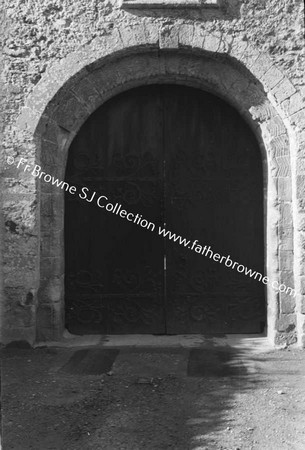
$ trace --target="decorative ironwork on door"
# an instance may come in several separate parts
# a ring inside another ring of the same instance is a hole
[[[107,196],[111,203],[120,203],[128,211],[140,214],[155,224],[156,230],[149,231],[99,208],[96,203],[66,193],[65,223],[66,307],[67,326],[72,333],[188,333],[261,332],[265,317],[264,285],[158,235],[157,229],[165,224],[167,229],[191,240],[197,239],[201,245],[209,245],[212,249],[263,273],[263,188],[261,160],[258,146],[252,132],[233,108],[211,94],[188,87],[168,85],[153,85],[130,90],[110,100],[94,113],[84,125],[71,145],[65,178],[80,190],[85,186],[92,192]]]

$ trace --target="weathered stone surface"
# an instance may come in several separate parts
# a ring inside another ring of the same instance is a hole
[[[266,54],[265,53],[261,53],[251,66],[251,71],[258,79],[262,79],[262,78],[267,71],[272,67],[273,67],[273,62],[271,58]]]
[[[194,27],[194,31],[192,43],[193,48],[197,48],[199,49],[203,47],[203,43],[205,38],[205,34],[203,29],[202,27],[195,24]]]
[[[285,293],[281,293],[280,300],[280,309],[282,314],[291,314],[295,313],[296,305],[296,301],[295,297],[289,294]]]
[[[37,316],[36,320],[37,324],[38,335],[37,337],[39,341],[56,341],[61,340],[63,331],[63,317],[64,311],[61,303],[57,303],[53,304],[39,304],[37,311]]]
[[[4,36],[3,75],[6,85],[0,100],[3,107],[1,171],[5,176],[3,183],[3,210],[6,234],[2,248],[7,302],[12,307],[6,310],[2,328],[5,332],[4,340],[25,338],[32,343],[36,325],[40,339],[60,338],[63,325],[63,294],[57,284],[63,272],[63,193],[45,183],[39,183],[21,170],[4,164],[8,156],[25,157],[30,164],[40,164],[45,172],[63,177],[68,146],[80,126],[101,103],[122,90],[148,82],[186,82],[214,92],[232,104],[251,124],[266,154],[268,173],[277,189],[277,196],[269,182],[267,192],[270,217],[277,216],[276,207],[280,205],[277,225],[268,235],[267,250],[278,245],[280,269],[292,274],[293,262],[293,227],[295,218],[301,227],[295,233],[304,233],[303,226],[292,213],[292,192],[296,193],[297,200],[293,210],[294,214],[305,212],[304,160],[294,157],[305,158],[305,117],[302,86],[304,82],[303,23],[303,5],[297,1],[288,13],[277,0],[267,0],[261,9],[254,0],[245,1],[241,10],[238,2],[226,1],[226,7],[208,14],[192,11],[170,15],[140,15],[127,13],[115,2],[91,2],[63,0],[58,8],[47,0],[42,0],[30,9],[25,9],[24,1],[10,4]],[[295,342],[297,330],[292,327],[293,301],[282,293],[279,310],[273,305],[279,320],[276,324],[274,316],[268,318],[272,328],[277,327],[277,341]],[[25,293],[34,290],[48,278],[50,269],[50,284],[44,286],[37,298],[39,308],[37,316],[33,306],[22,304]],[[301,244],[299,261],[305,261],[305,249]],[[48,298],[53,304],[40,306]],[[302,242],[300,236],[295,235],[296,242]],[[41,274],[37,265],[41,257]],[[300,266],[293,269],[300,274]],[[298,148],[290,154],[296,143]]]
[[[305,294],[303,291],[302,294],[300,305],[300,313],[304,315],[305,315]],[[302,286],[303,284],[302,291],[305,289],[303,289],[304,285],[304,281],[302,281]]]
[[[6,312],[7,320],[5,324],[6,328],[11,329],[15,327],[19,329],[25,327],[23,328],[33,327],[35,324],[36,316],[35,318],[36,307],[33,303],[33,295],[29,297],[28,295],[31,291],[30,287],[26,290],[27,289],[20,287],[5,287],[5,303],[4,307]]]
[[[100,106],[102,99],[97,89],[88,81],[88,77],[81,80],[71,88],[71,92],[75,94],[75,95],[81,102],[88,111],[96,110],[98,106]]]
[[[294,314],[283,314],[277,321],[277,330],[280,332],[285,332],[289,333],[295,330],[296,326],[296,315]]]
[[[281,107],[288,117],[294,114],[304,108],[305,104],[305,100],[303,96],[298,92],[295,92],[294,94],[290,96],[281,103]]]
[[[149,34],[150,37],[149,44],[157,44],[158,40],[156,38],[156,33],[155,36],[152,32],[152,26],[146,31],[144,24],[140,23],[135,26],[131,27],[127,26],[119,28],[120,36],[124,47],[130,47],[135,46],[147,45],[147,31],[150,31]]]
[[[49,280],[51,274],[57,279],[63,277],[64,273],[64,259],[60,257],[42,257],[40,263],[40,276],[41,280]]]
[[[273,157],[288,156],[289,154],[289,140],[287,134],[282,134],[277,136],[273,136],[272,141],[271,139],[270,145],[272,152]]]
[[[171,26],[173,25],[165,25],[160,29],[159,40],[159,45],[161,49],[171,49],[178,48],[179,44],[179,29],[176,27]]]
[[[284,79],[278,83],[271,91],[271,93],[275,96],[276,100],[280,103],[289,98],[294,94],[296,93],[296,89],[295,88],[289,80],[285,79]]]
[[[61,276],[50,278],[50,276],[47,278],[44,277],[41,281],[40,289],[39,293],[40,303],[43,304],[54,304],[62,301],[64,297],[64,275],[62,274]]]
[[[296,192],[297,198],[304,198],[305,194],[305,175],[297,175],[296,184]]]
[[[275,336],[275,345],[281,346],[284,344],[289,346],[295,344],[297,341],[297,334],[295,330],[294,331],[288,332],[287,331],[283,333],[284,332],[277,332]]]
[[[287,201],[291,200],[292,190],[292,182],[290,177],[279,177],[278,180],[278,194],[279,200],[286,201]]]
[[[88,111],[86,107],[70,92],[62,99],[62,107],[64,104],[64,107],[59,108],[52,113],[52,118],[59,126],[72,131],[78,127],[81,122],[85,120],[86,117],[88,117]]]
[[[193,38],[195,30],[194,29],[194,24],[184,24],[179,27],[178,41],[180,46],[184,46],[191,47],[193,44]]]
[[[280,81],[284,79],[284,75],[277,67],[273,66],[262,76],[261,81],[267,90],[270,90],[276,86]]]
[[[203,48],[207,51],[214,52],[218,52],[221,46],[222,40],[222,34],[220,33],[215,33],[211,34],[209,33],[207,34],[206,34],[203,45]]]
[[[62,256],[63,240],[63,234],[61,230],[57,232],[54,231],[50,232],[50,229],[48,232],[44,233],[41,234],[41,256],[44,257],[60,257]]]
[[[249,69],[255,64],[256,59],[260,56],[260,51],[256,48],[258,47],[254,46],[250,43],[249,43],[242,54],[240,59],[245,66]]]
[[[294,114],[290,117],[290,121],[292,125],[296,125],[300,131],[304,131],[305,127],[305,107]]]
[[[293,270],[293,251],[285,250],[280,250],[279,255],[279,260],[280,262],[279,266],[281,271],[287,271],[289,272]]]
[[[303,295],[305,295],[305,276],[300,276],[300,293]]]

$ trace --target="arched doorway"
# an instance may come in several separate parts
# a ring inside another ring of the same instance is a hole
[[[66,194],[65,221],[65,288],[67,328],[73,333],[247,333],[263,331],[265,319],[264,285],[201,254],[198,246],[209,247],[215,253],[227,256],[258,272],[264,273],[263,180],[260,150],[252,131],[237,112],[221,99],[201,90],[183,86],[159,84],[132,89],[112,98],[96,111],[83,126],[70,147],[66,172],[66,181],[78,187],[76,195]],[[159,235],[159,227],[164,227],[187,241],[170,240]],[[128,217],[121,214],[122,209],[132,214]],[[153,225],[144,226],[143,218]]]

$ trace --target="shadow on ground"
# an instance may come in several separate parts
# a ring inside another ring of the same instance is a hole
[[[239,397],[250,391],[255,391],[260,383],[258,374],[245,351],[225,346],[214,347],[212,343],[209,347],[199,349],[171,348],[125,348],[120,350],[91,348],[85,349],[5,349],[2,354],[3,450],[18,449],[57,449],[74,450],[85,449],[120,450],[160,450],[164,449],[187,450],[236,448],[236,442],[247,438],[248,428],[243,427],[238,435],[231,436],[232,428],[236,426],[230,418],[230,410],[234,409]]]

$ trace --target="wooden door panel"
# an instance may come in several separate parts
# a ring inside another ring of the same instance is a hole
[[[263,199],[261,159],[255,138],[238,114],[228,105],[210,94],[188,88],[172,87],[164,90],[164,126],[166,165],[165,215],[168,229],[191,240],[197,239],[202,247],[209,245],[215,254],[230,255],[233,260],[264,273],[263,260]],[[260,332],[265,315],[264,306],[264,285],[191,250],[176,243],[167,242],[167,332],[172,333],[230,333]]]
[[[135,224],[97,207],[95,201],[89,204],[86,200],[66,195],[66,296],[69,330],[76,333],[152,333],[165,331],[163,293],[163,242],[156,234]],[[90,187],[90,193],[95,192],[107,196],[110,202],[122,204],[122,209],[141,215],[156,224],[163,222],[162,210],[163,204],[163,171],[161,107],[161,100],[158,88],[143,88],[136,91],[129,91],[108,102],[89,119],[71,146],[66,175],[67,180],[76,185]]]

